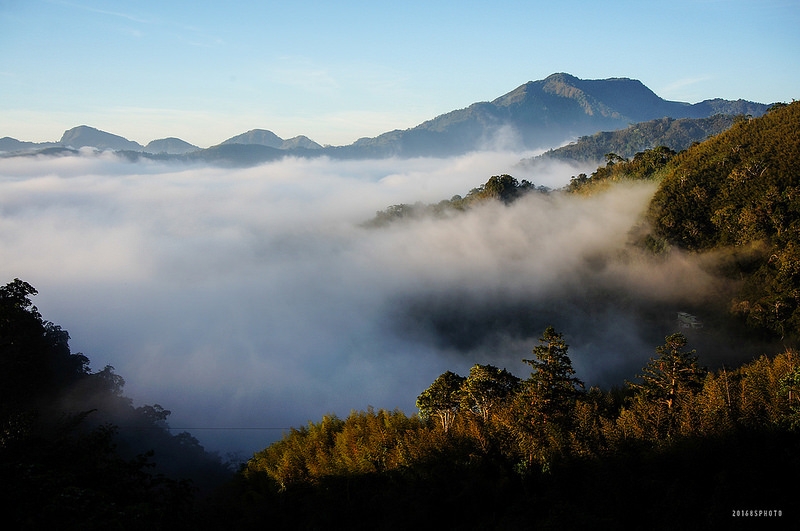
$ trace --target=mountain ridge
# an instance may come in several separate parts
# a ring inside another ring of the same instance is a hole
[[[416,156],[453,155],[490,146],[528,149],[549,148],[562,144],[569,139],[601,131],[623,129],[634,123],[661,118],[701,118],[720,113],[762,115],[770,105],[743,100],[730,101],[718,98],[693,104],[669,101],[659,97],[640,81],[627,78],[613,78],[598,80],[583,80],[569,74],[557,73],[538,81],[530,81],[491,101],[477,102],[465,108],[444,113],[413,128],[388,132],[373,138],[362,138],[350,146],[336,148],[346,155],[357,148],[374,156]],[[502,145],[503,137],[509,137],[512,145]]]
[[[116,151],[129,150],[141,151],[145,147],[136,142],[127,139],[121,136],[110,133],[85,125],[80,125],[64,132],[58,143],[62,146],[77,149],[84,147],[91,147],[102,150],[112,150]]]
[[[709,137],[725,131],[742,117],[733,115],[717,114],[706,118],[682,118],[676,119],[666,117],[633,124],[624,129],[597,132],[592,135],[583,136],[566,145],[551,149],[539,155],[521,160],[520,165],[531,169],[544,165],[552,161],[559,161],[596,166],[604,161],[606,154],[612,153],[628,159],[640,152],[660,146],[664,146],[678,152],[688,148],[694,143],[701,142]]]
[[[212,162],[228,156],[242,159],[224,159],[227,164],[255,164],[283,156],[329,156],[333,158],[440,157],[487,149],[507,149],[522,150],[554,148],[572,139],[602,131],[613,131],[626,128],[631,124],[662,118],[704,118],[719,114],[740,114],[760,116],[770,107],[766,104],[739,100],[708,99],[694,104],[664,100],[638,80],[623,77],[587,80],[565,73],[555,73],[542,80],[527,82],[493,100],[473,103],[467,107],[442,114],[409,129],[388,131],[375,137],[366,137],[344,146],[322,146],[302,134],[286,141],[267,129],[253,129],[230,138],[211,148],[192,150],[197,147],[177,138],[154,141],[145,146],[116,135],[86,126],[79,126],[66,131],[59,142],[38,144],[22,142],[7,137],[0,140],[0,151],[34,150],[45,147],[89,147],[141,153],[140,156],[165,155],[181,158],[190,155],[189,161],[203,160],[205,151]],[[219,149],[222,145],[241,145],[245,148]],[[263,146],[279,150],[276,154]]]
[[[143,148],[143,151],[156,154],[185,154],[200,150],[201,148],[176,137],[167,137],[167,138],[152,140]]]
[[[263,129],[253,129],[246,132],[223,141],[220,145],[234,144],[257,145],[261,145],[278,149],[292,149],[296,148],[315,149],[320,149],[323,147],[304,135],[299,135],[289,139],[283,139],[271,131]]]

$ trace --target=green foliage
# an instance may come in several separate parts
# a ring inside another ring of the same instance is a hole
[[[624,158],[632,158],[635,154],[663,146],[672,151],[678,152],[689,148],[695,143],[703,141],[730,128],[738,118],[731,115],[718,114],[707,118],[693,119],[689,118],[677,119],[667,117],[634,124],[625,129],[595,133],[590,136],[584,136],[569,145],[548,151],[530,162],[534,164],[540,160],[560,160],[570,162],[581,162],[598,163],[603,161],[606,153],[615,153]]]
[[[608,391],[592,388],[583,393],[570,363],[563,335],[548,327],[534,350],[533,373],[525,382],[491,365],[473,365],[467,378],[444,372],[428,390],[441,389],[459,414],[452,418],[447,432],[440,424],[386,410],[353,412],[343,421],[331,415],[292,432],[254,456],[243,470],[227,504],[232,512],[219,513],[208,522],[250,528],[268,521],[279,528],[326,528],[338,523],[360,529],[392,529],[435,525],[447,528],[559,528],[601,523],[610,528],[640,527],[644,520],[658,528],[703,521],[718,529],[729,525],[731,504],[765,503],[789,513],[792,493],[778,487],[780,477],[800,472],[800,439],[797,435],[798,401],[795,394],[800,377],[800,357],[791,349],[773,358],[761,357],[736,369],[705,372],[682,334],[669,335],[643,370],[641,383]],[[664,526],[651,519],[654,508],[661,510]]]
[[[707,371],[699,366],[696,352],[683,350],[687,343],[686,337],[679,332],[666,337],[666,344],[656,348],[658,356],[650,359],[640,375],[641,383],[630,383],[631,387],[638,391],[636,406],[647,408],[646,416],[656,421],[652,423],[651,435],[647,438],[658,439],[671,437],[675,432],[686,402],[701,388]]]
[[[743,316],[751,326],[794,339],[800,330],[800,253],[800,187],[797,170],[800,163],[800,101],[787,105],[778,106],[761,118],[742,119],[729,130],[689,149],[674,159],[651,204],[648,216],[653,227],[654,237],[691,251],[701,252],[726,248],[763,248],[763,253],[753,271],[735,271],[746,278],[741,290],[732,302],[733,311]]]
[[[378,211],[374,218],[364,223],[364,227],[383,227],[400,220],[418,219],[431,216],[437,218],[445,218],[489,201],[500,201],[507,205],[512,203],[526,194],[531,192],[546,193],[550,191],[545,187],[537,186],[526,180],[519,181],[510,175],[505,174],[497,176],[492,176],[485,184],[473,189],[464,197],[456,195],[449,200],[443,200],[438,203],[426,205],[422,203],[392,205],[382,211]]]
[[[257,477],[264,473],[282,490],[302,484],[318,484],[327,476],[380,473],[405,467],[421,457],[420,450],[425,445],[418,440],[428,429],[418,417],[408,417],[399,411],[374,410],[370,408],[364,412],[353,411],[344,421],[330,414],[317,423],[310,422],[307,427],[293,429],[278,442],[255,454],[242,472],[245,478]]]
[[[522,359],[533,368],[531,374],[524,384],[514,404],[514,417],[516,421],[517,435],[523,460],[521,464],[526,468],[535,463],[541,465],[543,470],[549,470],[554,459],[566,451],[572,420],[573,409],[584,385],[582,381],[576,377],[568,353],[568,346],[561,335],[551,326],[546,328],[540,340],[540,344],[533,349],[534,359]]]
[[[567,192],[584,194],[593,193],[599,190],[605,189],[612,183],[628,181],[651,180],[656,181],[662,178],[666,172],[670,161],[676,156],[676,152],[665,146],[659,146],[636,154],[631,161],[614,153],[605,153],[606,165],[600,167],[589,176],[582,174],[572,177],[569,184],[564,188]]]
[[[493,410],[504,405],[507,400],[519,389],[520,379],[504,369],[500,369],[492,365],[483,365],[477,364],[470,368],[469,376],[463,381],[461,389],[463,409],[470,411],[480,416],[484,422],[488,421]]]
[[[533,349],[534,359],[522,360],[534,369],[525,384],[528,396],[532,399],[532,405],[541,415],[545,422],[567,413],[584,387],[583,381],[574,376],[575,372],[568,354],[568,347],[563,338],[563,334],[559,333],[552,327],[547,327],[540,339],[540,344]]]
[[[788,405],[789,413],[785,418],[785,422],[791,429],[796,430],[800,429],[800,365],[798,365],[779,380],[780,389],[780,395],[786,398]]]
[[[372,474],[415,470],[439,459],[500,460],[509,471],[525,472],[526,477],[536,470],[551,471],[577,458],[603,458],[625,454],[633,448],[667,448],[694,437],[724,437],[743,429],[754,430],[785,426],[796,427],[800,400],[796,399],[800,370],[800,358],[791,350],[772,359],[762,357],[735,370],[722,369],[711,373],[699,365],[697,352],[686,349],[687,339],[680,333],[669,335],[643,369],[638,383],[606,392],[595,387],[584,393],[582,381],[575,376],[563,336],[548,326],[533,351],[534,359],[524,360],[534,368],[525,382],[503,369],[488,365],[474,365],[466,378],[448,371],[439,376],[419,397],[420,417],[407,417],[401,411],[372,410],[351,413],[344,421],[331,414],[320,421],[290,432],[282,440],[257,453],[245,468],[244,477],[254,479],[264,474],[270,478],[276,492],[304,485],[320,485],[327,477]],[[424,419],[447,414],[447,422],[430,423]]]
[[[435,380],[430,387],[421,393],[416,400],[416,405],[423,419],[428,419],[435,415],[439,418],[443,430],[447,432],[460,408],[463,397],[463,392],[462,388],[465,378],[447,370]]]
[[[87,376],[88,370],[88,359],[81,354],[71,354],[68,344],[69,334],[56,325],[44,320],[29,298],[38,293],[29,283],[17,279],[0,288],[0,423],[8,415],[20,410],[36,408],[42,401],[50,400],[69,386]]]

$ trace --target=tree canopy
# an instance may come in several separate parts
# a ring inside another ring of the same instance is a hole
[[[800,164],[800,101],[778,106],[758,119],[742,119],[729,130],[687,150],[675,158],[651,203],[648,217],[653,228],[653,237],[675,246],[694,252],[715,251],[730,258],[724,266],[728,275],[746,279],[732,303],[732,308],[753,326],[789,338],[796,338],[800,329],[800,242],[800,186],[797,169]]]
[[[178,525],[187,517],[196,488],[210,486],[199,481],[193,486],[186,475],[219,483],[231,474],[217,457],[207,454],[201,446],[182,444],[186,437],[169,435],[165,421],[170,412],[157,404],[135,408],[123,393],[124,379],[109,366],[92,373],[88,357],[70,352],[68,332],[43,318],[31,299],[38,291],[18,278],[0,288],[0,492],[7,508],[4,520],[15,529],[58,528],[65,529],[153,529]],[[117,423],[124,423],[134,428],[120,428]]]

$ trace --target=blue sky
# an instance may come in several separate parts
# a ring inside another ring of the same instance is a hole
[[[789,101],[800,96],[800,4],[797,0],[547,1],[497,1],[311,2],[174,1],[0,0],[0,135],[31,141],[55,141],[70,127],[87,124],[143,143],[173,135],[205,148],[252,128],[267,128],[284,138],[304,134],[320,143],[339,145],[394,129],[404,129],[448,111],[497,97],[524,83],[561,71],[588,79],[627,77],[639,79],[663,98],[691,102],[716,97],[764,102]]]

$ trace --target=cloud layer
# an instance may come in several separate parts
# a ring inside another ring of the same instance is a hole
[[[280,428],[302,425],[331,411],[343,416],[370,405],[413,412],[415,397],[446,369],[465,374],[472,363],[494,363],[526,377],[524,363],[543,328],[551,323],[564,332],[579,376],[589,383],[618,383],[642,365],[674,324],[672,311],[703,304],[719,287],[687,256],[658,261],[642,258],[626,244],[629,230],[635,225],[654,190],[653,185],[634,186],[588,199],[533,194],[507,208],[496,203],[446,220],[423,219],[379,229],[365,229],[360,224],[388,205],[404,202],[434,202],[461,194],[503,171],[550,187],[566,183],[570,174],[519,175],[512,169],[521,154],[485,153],[456,158],[370,161],[287,160],[241,170],[122,162],[114,156],[0,159],[0,243],[2,283],[19,276],[40,291],[35,302],[44,316],[70,331],[72,349],[88,355],[95,370],[109,363],[128,381],[124,392],[138,403],[158,403],[171,410],[170,425],[191,431],[207,448],[253,452],[280,436]]]

